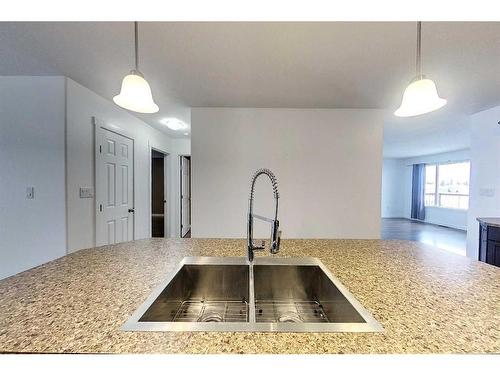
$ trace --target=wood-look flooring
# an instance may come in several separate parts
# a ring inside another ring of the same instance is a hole
[[[430,245],[455,253],[465,256],[466,248],[466,231],[441,226],[433,224],[419,222],[407,219],[391,218],[382,218],[381,239],[395,239],[415,241]]]

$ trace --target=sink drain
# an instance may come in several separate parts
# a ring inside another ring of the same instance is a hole
[[[201,322],[223,322],[223,318],[222,317],[219,313],[213,312],[207,312],[207,313],[202,315],[199,319],[198,321]]]
[[[299,323],[303,322],[303,321],[299,315],[295,312],[291,311],[281,314],[278,318],[278,322],[282,323],[289,322],[295,323]]]

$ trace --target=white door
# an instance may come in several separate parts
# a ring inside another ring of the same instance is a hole
[[[184,237],[190,229],[190,199],[191,201],[190,192],[190,160],[185,157],[181,157],[181,168],[182,172],[181,177],[181,216],[182,220],[181,225],[181,236]]]
[[[98,126],[96,130],[96,242],[97,246],[129,241],[133,240],[134,236],[133,230],[134,226],[133,188],[133,141],[129,138],[123,136]]]

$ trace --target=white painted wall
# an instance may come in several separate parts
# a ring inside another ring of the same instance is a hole
[[[64,139],[65,129],[64,106],[64,77],[0,77],[0,279],[65,255],[66,251],[65,208],[65,196]],[[26,200],[26,189],[29,185],[35,187],[35,200]]]
[[[454,209],[435,207],[426,207],[426,217],[425,221],[429,223],[446,226],[447,227],[463,230],[467,230],[467,210]]]
[[[377,110],[280,109],[224,108],[194,108],[191,115],[192,138],[192,236],[197,237],[245,237],[247,205],[250,177],[256,169],[266,167],[275,172],[279,181],[280,197],[280,211],[279,216],[284,238],[380,238],[380,226],[383,113]],[[269,182],[261,177],[256,188],[255,212],[270,216],[273,211],[273,197]],[[264,237],[270,236],[267,224],[256,225],[256,235]]]
[[[170,171],[168,178],[168,191],[167,202],[173,202],[168,206],[169,222],[169,231],[171,235],[178,236],[179,220],[178,209],[179,179],[178,150],[182,151],[188,147],[180,142],[173,142],[171,138],[153,128],[129,113],[72,80],[67,78],[67,180],[68,248],[70,252],[85,248],[93,247],[95,243],[95,206],[94,199],[85,199],[79,198],[79,187],[94,186],[94,128],[91,120],[94,115],[100,122],[108,125],[134,139],[134,200],[135,212],[134,223],[135,239],[150,238],[151,223],[150,214],[150,147],[169,153],[167,164]]]
[[[470,204],[467,221],[468,225],[467,230],[467,256],[477,259],[478,255],[479,228],[476,217],[500,217],[500,125],[497,124],[500,120],[500,105],[491,109],[477,113],[471,116],[471,191]]]
[[[172,141],[172,145],[174,146],[175,152],[179,155],[191,155],[191,139],[181,139],[173,138]]]
[[[63,77],[0,77],[0,239],[0,279],[49,261],[73,251],[94,246],[95,232],[94,199],[79,199],[79,187],[94,187],[94,127],[91,120],[93,115],[102,122],[134,138],[135,146],[134,172],[135,176],[135,239],[150,237],[150,146],[169,153],[167,160],[169,171],[168,178],[168,215],[170,236],[179,237],[179,154],[190,155],[190,139],[174,140],[153,128],[129,113],[70,79]],[[27,186],[35,186],[35,200],[29,200],[25,198]]]
[[[465,149],[451,152],[401,159],[384,159],[383,168],[382,209],[383,217],[396,217],[411,218],[411,213],[412,168],[412,164],[423,163],[434,163],[470,160],[470,149]],[[426,207],[426,217],[425,222],[446,226],[458,229],[466,230],[467,226],[467,210],[460,210],[436,207]]]
[[[405,217],[405,204],[407,196],[406,192],[408,188],[407,183],[409,182],[402,176],[405,171],[404,161],[401,159],[392,159],[387,158],[383,159],[382,180],[382,193],[381,200],[382,204],[381,211],[382,218],[400,218]]]

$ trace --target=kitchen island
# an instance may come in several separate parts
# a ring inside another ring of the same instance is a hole
[[[121,326],[184,256],[242,256],[246,254],[245,240],[219,239],[147,239],[109,246],[82,250],[0,281],[0,352],[81,353],[500,353],[500,268],[414,242],[394,240],[283,240],[278,257],[318,257],[384,328],[383,332],[356,333],[186,332],[124,332]]]

